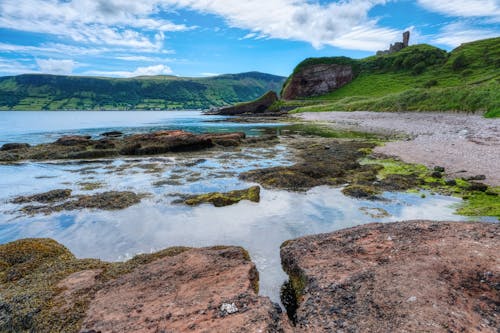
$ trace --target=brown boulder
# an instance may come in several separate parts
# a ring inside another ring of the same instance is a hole
[[[166,257],[141,266],[129,273],[107,283],[99,290],[91,301],[84,320],[81,332],[259,332],[278,332],[282,329],[281,316],[268,298],[257,296],[258,274],[254,264],[249,260],[245,251],[236,247],[221,247],[189,250],[172,257]]]
[[[333,91],[351,82],[354,78],[353,67],[349,65],[331,64],[313,64],[306,67],[293,74],[289,81],[284,88],[282,94],[282,98],[286,100],[290,100],[310,97],[325,94]]]
[[[372,224],[327,234],[306,237],[287,242],[282,246],[281,253],[283,268],[288,272],[293,289],[291,293],[298,297],[298,307],[295,314],[298,332],[497,332],[500,322],[499,308],[500,300],[500,224],[413,221],[389,224]],[[294,307],[289,307],[293,316]]]

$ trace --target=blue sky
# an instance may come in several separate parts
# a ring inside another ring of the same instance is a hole
[[[288,75],[297,63],[308,57],[333,56],[342,55],[358,58],[372,55],[377,49],[386,49],[391,42],[399,41],[404,30],[412,31],[411,43],[429,43],[449,50],[465,42],[480,39],[500,36],[500,0],[416,0],[346,0],[340,1],[310,0],[63,0],[0,0],[0,76],[28,73],[42,73],[123,77],[163,74],[185,76],[206,76],[227,73],[236,73],[256,70],[284,76]]]

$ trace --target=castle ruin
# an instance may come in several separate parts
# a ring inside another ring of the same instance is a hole
[[[397,42],[393,44],[391,44],[389,49],[387,50],[381,51],[377,51],[376,55],[378,56],[390,54],[397,52],[409,46],[410,32],[411,31],[405,31],[403,34],[403,42]]]

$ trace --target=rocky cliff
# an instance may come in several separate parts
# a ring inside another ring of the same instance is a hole
[[[325,94],[337,89],[351,82],[354,78],[354,74],[352,66],[348,64],[333,64],[312,64],[299,69],[296,73],[292,74],[285,86],[282,92],[282,98],[286,100],[290,100],[310,97]]]

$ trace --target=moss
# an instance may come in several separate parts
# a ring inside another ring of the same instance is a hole
[[[428,171],[429,171],[426,166],[418,164],[410,164],[400,161],[393,159],[364,159],[360,164],[375,164],[380,165],[384,168],[380,171],[379,175],[382,179],[390,175],[427,175]]]
[[[500,221],[500,187],[491,188],[485,192],[474,192],[468,195],[466,199],[461,206],[457,211],[459,214],[467,216],[490,216],[497,217]]]
[[[191,206],[198,205],[205,203],[211,203],[217,207],[222,207],[234,204],[239,202],[243,200],[248,200],[254,202],[260,202],[260,186],[254,186],[244,190],[238,190],[232,191],[225,193],[216,192],[205,194],[200,195],[192,196],[183,201],[184,203]]]

